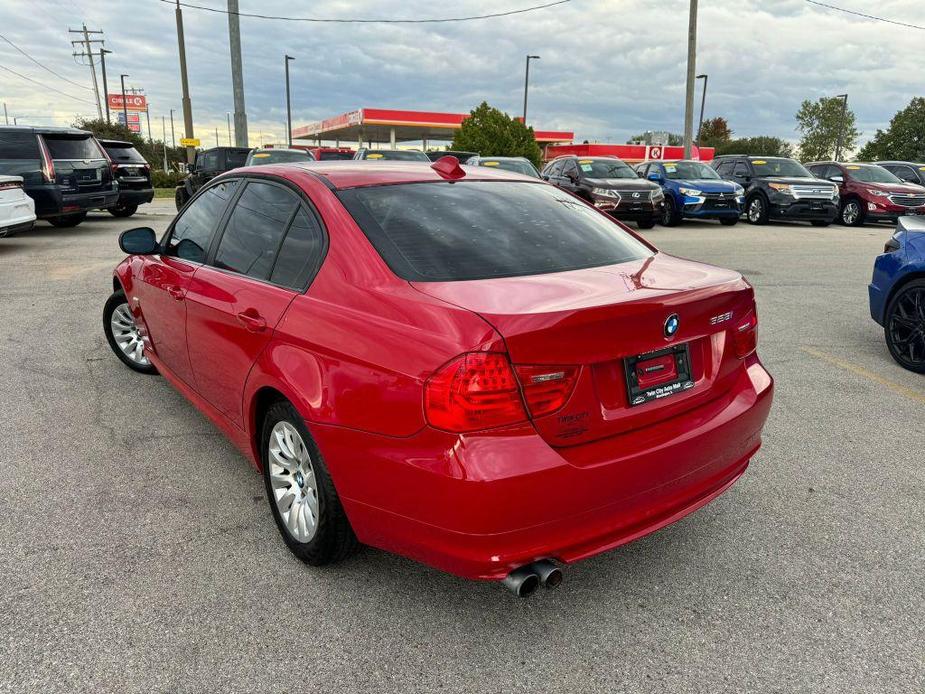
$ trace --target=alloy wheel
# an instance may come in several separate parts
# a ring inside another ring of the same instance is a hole
[[[301,543],[308,543],[316,534],[319,517],[319,501],[316,477],[309,452],[299,432],[290,422],[284,420],[276,423],[270,433],[268,451],[269,477],[275,503],[283,524],[292,538]]]
[[[842,212],[842,220],[845,225],[854,225],[857,221],[860,214],[860,209],[856,201],[847,201],[844,205]]]
[[[143,366],[147,366],[151,363],[144,353],[144,345],[139,331],[127,303],[121,303],[113,312],[110,321],[110,326],[114,340],[126,358],[136,364]]]
[[[925,287],[914,287],[903,292],[898,296],[888,319],[887,330],[896,355],[900,361],[916,367],[925,366]]]
[[[756,223],[760,220],[763,210],[761,199],[756,197],[749,203],[748,210],[748,218],[751,223]]]

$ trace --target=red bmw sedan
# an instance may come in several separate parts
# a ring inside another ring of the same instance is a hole
[[[667,525],[709,502],[736,482],[757,450],[772,400],[773,381],[756,354],[757,316],[752,288],[738,273],[666,255],[587,203],[542,181],[502,170],[461,166],[447,157],[430,165],[419,163],[316,162],[237,169],[210,182],[183,208],[160,241],[148,227],[126,231],[119,240],[128,257],[117,266],[103,319],[106,338],[119,359],[137,372],[161,374],[222,430],[263,474],[269,505],[283,539],[295,555],[313,566],[335,561],[363,542],[465,577],[503,581],[519,596],[559,584],[562,565],[614,548]]]

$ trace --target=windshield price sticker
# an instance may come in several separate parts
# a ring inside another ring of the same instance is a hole
[[[485,166],[492,167],[497,167],[499,166],[499,162],[493,161],[489,161],[487,162],[483,162],[484,167]]]
[[[672,164],[666,164],[664,165],[666,172],[670,173],[674,173],[678,170],[677,169],[676,165]]]
[[[861,166],[851,165],[844,167],[849,170],[860,170]]]
[[[754,160],[752,163],[755,165],[764,165],[768,163],[764,160]]]
[[[590,172],[592,171],[592,167],[591,163],[581,163],[580,166],[581,169],[586,172]]]

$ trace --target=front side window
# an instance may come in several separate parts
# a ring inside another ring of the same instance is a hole
[[[299,203],[298,198],[283,187],[267,183],[251,181],[237,201],[222,235],[214,261],[216,267],[263,280],[269,279],[280,242]]]
[[[716,170],[718,174],[722,177],[729,176],[732,172],[734,165],[734,163],[730,161],[723,161],[717,165]]]
[[[749,167],[746,163],[742,162],[736,162],[733,175],[739,177],[744,177],[750,175]]]
[[[92,137],[88,136],[81,137],[50,135],[42,135],[52,160],[84,160],[89,159],[94,160],[104,158],[102,152]]]
[[[453,281],[542,274],[622,263],[651,256],[654,252],[604,215],[559,188],[538,183],[503,181],[461,181],[453,183],[417,183],[355,188],[337,194],[389,267],[401,278],[411,281]]]
[[[165,254],[200,263],[205,262],[211,238],[222,216],[227,205],[239,183],[237,179],[222,182],[207,189],[191,202],[176,221],[166,245]]]

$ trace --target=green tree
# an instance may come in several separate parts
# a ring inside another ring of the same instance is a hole
[[[894,114],[886,131],[878,129],[874,137],[857,153],[857,160],[862,161],[895,160],[920,162],[925,161],[925,97],[913,97],[908,106]]]
[[[842,152],[852,150],[856,145],[860,134],[855,125],[855,114],[849,109],[844,109],[845,105],[841,98],[821,98],[814,102],[805,99],[796,115],[797,129],[801,134],[799,146],[800,155],[803,160],[824,160],[833,158],[840,138]]]
[[[719,116],[704,121],[701,126],[697,139],[700,144],[705,147],[715,147],[731,141],[733,133],[729,126],[728,121],[723,117]]]
[[[478,152],[481,156],[519,156],[527,158],[537,167],[541,166],[542,152],[535,139],[533,128],[527,127],[519,120],[512,118],[505,113],[482,102],[463,122],[460,129],[456,131],[452,145],[453,150]]]
[[[716,146],[715,155],[736,154],[745,154],[763,156],[773,156],[790,157],[794,154],[791,145],[783,139],[770,136],[755,136],[757,137],[733,139]]]
[[[93,133],[97,138],[130,141],[154,170],[163,169],[163,142],[159,140],[148,141],[140,135],[133,132],[123,125],[116,123],[109,123],[104,119],[90,119],[78,117],[73,126]],[[179,147],[175,148],[167,147],[168,163],[171,168],[176,168],[177,162],[185,162],[185,149]]]

